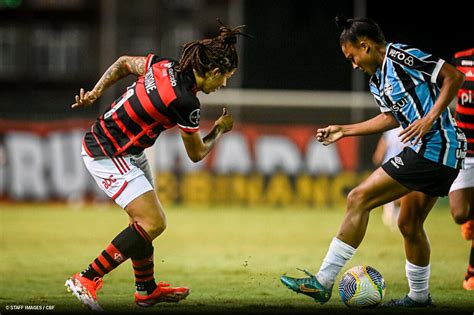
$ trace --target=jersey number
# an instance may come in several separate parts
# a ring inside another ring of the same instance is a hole
[[[129,88],[124,96],[120,101],[115,104],[116,105],[104,114],[104,119],[106,119],[108,118],[116,112],[130,97],[134,95],[134,90],[132,85],[132,88]]]

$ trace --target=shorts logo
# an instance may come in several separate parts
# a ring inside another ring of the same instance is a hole
[[[398,169],[401,167],[399,166],[404,166],[403,159],[398,156],[394,157],[391,161],[390,159],[390,163]]]
[[[189,118],[190,122],[195,125],[198,125],[200,120],[200,109],[196,109],[190,113]]]
[[[110,177],[106,179],[103,180],[102,183],[104,187],[104,188],[108,190],[112,184],[116,182],[117,181],[114,177],[113,179],[113,175],[110,175]]]

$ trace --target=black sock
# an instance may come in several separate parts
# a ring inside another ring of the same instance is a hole
[[[144,295],[149,295],[155,290],[157,286],[155,282],[154,275],[154,267],[153,254],[154,250],[151,241],[141,247],[140,251],[137,250],[137,253],[131,257],[133,267],[135,276],[135,284],[137,293]],[[147,236],[146,232],[138,225],[134,225],[135,228]]]
[[[144,230],[140,227],[141,231],[136,228],[140,226],[136,223],[134,225],[130,225],[117,235],[107,247],[81,274],[85,277],[91,280],[97,277],[102,277],[113,270],[130,257],[139,255],[143,252],[143,248],[147,246],[152,246],[148,236]]]

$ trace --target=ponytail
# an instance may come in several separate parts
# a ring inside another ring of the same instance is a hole
[[[340,43],[341,45],[347,42],[355,43],[359,37],[366,37],[372,40],[377,43],[382,44],[386,41],[383,33],[379,25],[372,20],[367,18],[359,18],[347,19],[341,15],[335,16],[335,22],[338,27],[342,29],[342,32],[340,36]]]

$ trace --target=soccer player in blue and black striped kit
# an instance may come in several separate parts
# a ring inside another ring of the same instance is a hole
[[[314,275],[307,271],[308,278],[281,276],[281,280],[289,289],[309,296],[318,302],[325,303],[330,299],[336,277],[346,263],[352,258],[363,239],[367,228],[370,211],[386,203],[402,197],[398,226],[404,240],[406,260],[406,273],[410,291],[404,298],[392,300],[384,305],[394,307],[429,307],[433,305],[429,290],[430,266],[430,244],[423,227],[424,221],[440,196],[446,196],[463,163],[466,152],[466,139],[464,134],[456,125],[447,106],[455,97],[464,80],[464,75],[454,67],[443,60],[408,45],[387,42],[379,26],[370,19],[345,19],[337,16],[336,22],[343,30],[340,37],[340,44],[344,55],[351,63],[354,68],[370,75],[370,90],[381,111],[379,115],[364,122],[347,125],[333,125],[317,130],[317,140],[326,146],[344,137],[375,134],[401,126],[400,140],[408,146],[376,170],[365,180],[348,194],[345,216],[337,234],[332,240],[319,271]]]

